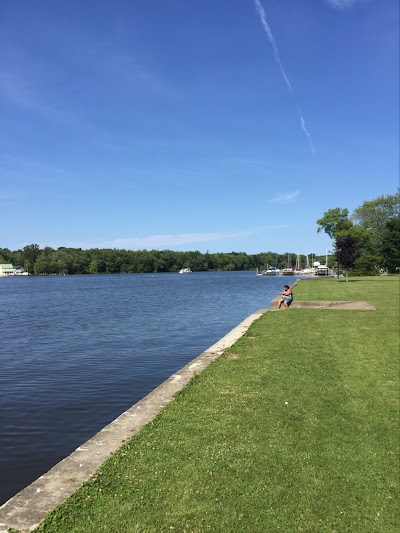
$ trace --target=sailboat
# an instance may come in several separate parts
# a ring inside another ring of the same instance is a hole
[[[306,264],[304,269],[303,270],[303,274],[306,275],[311,275],[312,273],[312,269],[310,267],[309,257],[310,256],[306,255]]]
[[[267,265],[267,269],[262,269],[264,270],[259,271],[258,266],[256,272],[257,275],[276,276],[280,274],[280,270],[277,266],[277,252],[275,255],[275,266]]]
[[[280,274],[280,271],[278,267],[277,266],[277,252],[275,255],[275,266],[268,266],[267,270],[264,271],[264,275],[271,276],[275,276]]]
[[[315,274],[318,276],[331,276],[332,274],[332,270],[329,268],[328,263],[328,250],[326,250],[326,261],[325,265],[321,265],[319,264],[316,269]]]
[[[287,268],[282,269],[282,275],[294,275],[293,267],[292,269],[291,267],[291,263],[290,254],[288,254]]]
[[[296,261],[296,265],[294,270],[294,274],[297,275],[302,274],[303,272],[300,265],[300,256],[301,255],[297,254]]]

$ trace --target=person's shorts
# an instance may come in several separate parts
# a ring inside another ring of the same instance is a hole
[[[293,297],[287,296],[282,296],[282,299],[287,302],[289,303],[293,301]]]

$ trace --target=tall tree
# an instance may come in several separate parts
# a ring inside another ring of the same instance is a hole
[[[399,216],[388,221],[381,234],[380,249],[381,254],[384,259],[384,262],[382,266],[388,269],[390,273],[394,273],[400,269],[400,216]]]
[[[28,245],[23,248],[23,254],[25,265],[26,268],[28,272],[32,273],[34,269],[34,265],[37,258],[39,257],[40,253],[40,246],[36,244],[30,244],[32,245]]]
[[[367,251],[371,256],[376,256],[376,262],[377,266],[387,268],[386,265],[390,259],[382,247],[382,241],[383,233],[387,227],[388,222],[400,216],[400,188],[396,194],[382,196],[370,201],[366,201],[358,208],[353,213],[352,218],[357,224],[361,228],[369,232],[371,236],[370,245]]]
[[[353,227],[353,223],[348,217],[349,212],[348,209],[334,208],[335,209],[330,209],[324,213],[324,216],[317,221],[318,226],[317,232],[325,231],[331,239],[335,240],[337,233],[349,230]]]
[[[358,208],[354,212],[351,218],[363,228],[371,230],[377,239],[385,228],[388,221],[392,219],[400,216],[400,188],[395,195],[391,195],[381,196],[371,201],[366,201]]]
[[[357,259],[360,255],[360,242],[358,238],[353,234],[348,233],[344,233],[341,235],[337,236],[336,240],[335,247],[336,258],[339,264],[345,269],[346,273],[346,281],[348,281],[348,270],[351,270],[354,266]]]

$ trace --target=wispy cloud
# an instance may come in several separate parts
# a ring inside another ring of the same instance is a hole
[[[270,203],[285,204],[291,203],[293,202],[299,197],[300,193],[299,191],[295,191],[291,192],[283,193],[278,193],[273,199],[269,200]]]
[[[133,249],[147,249],[152,248],[156,249],[161,248],[178,246],[196,243],[214,241],[225,239],[227,238],[232,239],[239,238],[250,235],[254,232],[251,231],[238,231],[240,232],[224,233],[213,232],[207,233],[193,233],[171,234],[163,234],[140,237],[136,237],[120,238],[110,241],[104,243],[105,247]]]
[[[279,67],[282,76],[291,94],[294,96],[294,92],[279,55],[279,51],[270,27],[266,19],[265,10],[261,4],[260,0],[255,0],[256,10],[260,18],[263,27],[267,35],[273,50],[274,58]],[[305,134],[308,139],[312,153],[315,157],[315,150],[310,133],[308,131],[305,125],[305,121],[303,115],[299,106],[297,104],[297,109],[299,114],[300,124],[301,128]]]
[[[123,237],[110,240],[98,241],[92,242],[74,241],[58,243],[42,243],[41,246],[49,246],[56,248],[63,246],[74,248],[90,249],[95,248],[138,250],[147,249],[156,249],[160,250],[167,249],[175,249],[184,245],[188,249],[192,249],[200,243],[209,243],[217,241],[240,239],[261,233],[275,230],[288,226],[284,225],[272,225],[265,227],[265,226],[247,230],[242,230],[235,232],[217,232],[166,234],[159,234],[140,237]]]
[[[355,4],[360,3],[367,1],[368,0],[324,0],[327,4],[334,8],[339,10],[343,10],[348,9],[354,6]]]

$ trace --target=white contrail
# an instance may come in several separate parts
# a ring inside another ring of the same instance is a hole
[[[267,35],[273,50],[274,58],[280,69],[283,78],[290,92],[294,97],[294,93],[291,85],[280,58],[278,49],[270,27],[266,19],[265,11],[259,0],[255,0],[255,4],[256,10],[259,16],[264,29]],[[299,114],[301,128],[307,137],[309,141],[312,153],[315,157],[315,151],[313,143],[310,135],[305,125],[305,121],[299,106],[297,107]]]
[[[265,31],[266,32],[273,50],[275,60],[280,68],[282,75],[291,93],[294,94],[289,80],[287,76],[279,56],[279,52],[277,47],[270,27],[267,22],[264,9],[259,0],[255,0],[256,9],[260,17],[263,26]]]
[[[309,141],[310,147],[313,154],[315,156],[316,154],[312,139],[310,134],[307,129],[305,125],[305,121],[302,114],[301,110],[298,105],[297,107],[299,114],[301,127],[303,131],[307,137]]]

